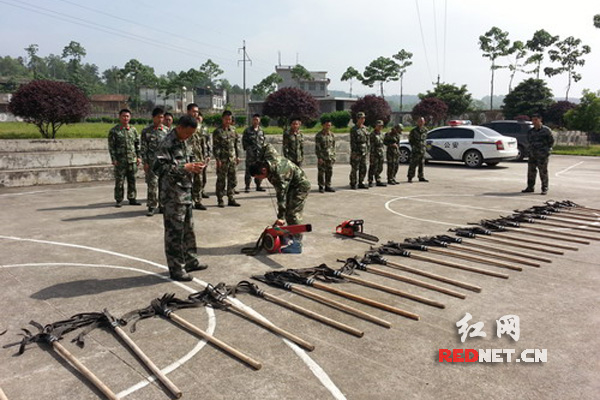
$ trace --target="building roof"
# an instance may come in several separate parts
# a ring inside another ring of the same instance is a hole
[[[91,95],[91,101],[100,102],[111,102],[116,101],[121,102],[125,102],[129,99],[129,95],[115,94],[99,94],[95,95]]]

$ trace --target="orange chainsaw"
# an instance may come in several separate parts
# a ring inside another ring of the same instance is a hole
[[[364,220],[360,219],[354,220],[346,220],[336,227],[336,233],[343,236],[360,238],[375,242],[379,242],[379,238],[373,235],[368,234],[363,232]]]

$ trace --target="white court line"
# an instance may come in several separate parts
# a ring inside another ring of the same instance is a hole
[[[566,172],[567,172],[572,169],[584,163],[584,161],[582,161],[560,171],[556,173],[555,174],[556,178],[557,177]]]
[[[328,390],[336,400],[345,400],[346,398],[341,391],[333,382],[324,370],[302,349],[294,343],[286,339],[282,339],[286,345],[292,349],[297,354],[323,386]],[[88,246],[43,240],[22,238],[0,235],[0,239],[32,242],[77,248],[104,253],[149,264],[164,270],[169,270],[166,266],[144,259],[120,253]],[[230,298],[232,302],[250,312],[254,315],[266,321],[271,322],[263,316],[258,313],[235,298]],[[209,284],[195,277],[193,281],[205,287]]]
[[[85,267],[92,268],[108,268],[126,270],[154,276],[174,284],[191,293],[195,293],[197,291],[179,282],[174,281],[163,275],[136,268],[103,264],[66,263],[26,263],[24,264],[16,264],[0,265],[0,268],[34,267],[55,266]],[[195,347],[182,357],[161,370],[165,375],[175,370],[189,360],[203,348],[207,342],[202,338]],[[122,398],[148,385],[156,380],[155,375],[150,375],[144,380],[116,394],[117,397]],[[206,306],[205,309],[208,315],[208,326],[206,330],[208,334],[213,335],[216,327],[216,319],[214,309]]]

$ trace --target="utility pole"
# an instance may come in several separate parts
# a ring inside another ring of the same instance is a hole
[[[238,60],[238,67],[240,62],[243,63],[243,94],[244,110],[247,118],[248,116],[247,98],[246,81],[246,63],[249,62],[252,66],[252,62],[248,55],[246,51],[246,47],[245,40],[243,42],[243,47],[238,49],[238,54],[241,50],[242,52],[243,58],[242,60]]]

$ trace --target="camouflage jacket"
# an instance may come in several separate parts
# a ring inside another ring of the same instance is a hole
[[[304,139],[303,134],[300,130],[297,133],[293,133],[286,129],[283,134],[283,144],[282,146],[283,156],[296,164],[303,162],[304,158]]]
[[[242,145],[243,149],[246,153],[246,161],[254,161],[258,159],[261,149],[265,142],[265,135],[260,125],[256,131],[251,125],[244,130],[242,137]]]
[[[136,163],[138,158],[140,157],[140,142],[138,133],[135,127],[128,125],[126,128],[117,123],[109,132],[108,139],[108,144],[110,156],[113,163],[116,161],[120,163]]]
[[[263,159],[269,164],[269,171],[266,177],[276,190],[276,194],[278,207],[278,213],[277,218],[282,219],[285,217],[288,191],[293,188],[301,192],[309,192],[311,185],[302,169],[288,159],[277,154],[272,145],[268,144],[263,147]]]
[[[383,134],[374,130],[369,134],[370,153],[371,157],[376,157],[383,158],[384,153],[384,149]]]
[[[387,154],[394,155],[399,155],[399,143],[401,139],[401,133],[397,132],[393,129],[384,135],[383,142],[387,147]]]
[[[215,159],[222,162],[229,161],[233,161],[240,156],[238,148],[239,142],[239,137],[234,128],[230,126],[226,131],[221,127],[214,130],[213,135],[213,151]]]
[[[543,125],[539,130],[533,127],[528,131],[527,136],[529,144],[529,151],[530,157],[538,159],[546,157],[550,155],[552,148],[554,144],[554,138],[550,129],[547,126]]]
[[[411,147],[411,152],[417,154],[425,154],[426,148],[426,142],[428,131],[425,127],[421,128],[415,127],[409,132],[409,143]]]
[[[315,135],[315,152],[318,159],[329,161],[335,161],[336,159],[335,136],[333,132],[326,133],[322,130]]]
[[[159,145],[162,140],[168,133],[168,129],[163,125],[155,129],[153,124],[150,124],[142,130],[141,135],[141,157],[144,164],[152,165],[156,157],[156,153],[158,149]]]
[[[359,128],[356,125],[351,128],[350,135],[350,142],[351,152],[355,154],[366,155],[369,153],[369,133],[367,127],[363,125],[363,126]]]
[[[192,204],[192,199],[191,189],[192,187],[192,173],[184,169],[185,164],[189,162],[192,155],[191,149],[186,142],[178,139],[176,130],[172,130],[161,142],[157,151],[157,158],[153,165],[153,172],[157,175],[161,177],[161,190],[160,194],[163,205],[169,202],[179,204]]]
[[[211,156],[211,143],[210,136],[207,129],[205,125],[201,124],[197,128],[194,134],[188,140],[191,147],[192,154],[194,155],[195,161],[200,162],[204,162],[206,158]]]

